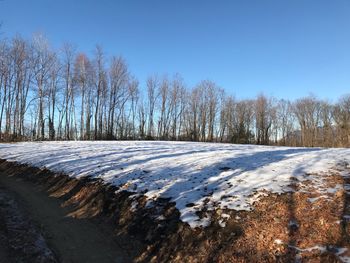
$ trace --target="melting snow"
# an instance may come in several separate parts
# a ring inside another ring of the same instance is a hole
[[[329,199],[329,196],[325,195],[322,195],[317,197],[311,198],[306,199],[311,203],[313,203],[317,201],[322,198],[325,199]]]
[[[282,240],[278,239],[277,239],[273,242],[279,245],[284,244],[284,242]]]
[[[340,260],[341,262],[350,263],[350,257],[342,255],[349,250],[347,248],[339,247],[328,246],[330,247],[325,246],[317,245],[307,248],[301,248],[291,245],[287,244],[289,247],[296,250],[298,253],[296,257],[296,259],[301,259],[301,258],[300,254],[306,252],[311,252],[315,250],[317,250],[322,254],[328,251],[330,251],[334,253]],[[274,243],[278,245],[283,245],[287,243],[283,242],[281,239],[277,239],[273,241],[275,242]]]
[[[208,210],[219,209],[252,210],[252,204],[268,192],[279,193],[293,191],[289,186],[294,179],[300,182],[307,180],[314,180],[321,185],[323,180],[313,175],[331,172],[335,172],[339,163],[344,168],[350,161],[350,149],[300,148],[221,144],[180,142],[138,141],[106,141],[92,142],[39,142],[8,144],[0,144],[0,158],[41,167],[45,167],[56,172],[62,172],[74,177],[81,177],[88,176],[101,179],[116,186],[122,186],[121,190],[126,190],[137,193],[143,193],[150,199],[154,200],[159,197],[169,198],[174,201],[181,214],[181,220],[194,227],[210,225],[210,217],[206,215],[200,219],[196,213],[204,207]],[[332,193],[338,190],[341,186],[330,189],[324,189],[323,193]],[[343,168],[342,175],[349,175]]]

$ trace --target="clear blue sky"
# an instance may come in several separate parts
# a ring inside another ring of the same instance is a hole
[[[17,33],[29,38],[33,32],[44,32],[53,46],[58,47],[64,42],[71,42],[77,45],[78,49],[90,54],[96,44],[100,44],[108,55],[123,55],[128,62],[130,69],[143,85],[147,75],[155,73],[172,75],[177,72],[181,74],[189,86],[194,85],[204,78],[215,81],[229,93],[241,98],[253,97],[260,92],[273,96],[293,99],[313,93],[319,97],[334,100],[341,95],[350,92],[350,0],[329,1],[321,0],[239,0],[223,1],[175,0],[171,1],[163,0],[115,1],[97,0],[3,0],[0,3],[0,19],[3,24],[2,28],[3,36],[10,37]]]

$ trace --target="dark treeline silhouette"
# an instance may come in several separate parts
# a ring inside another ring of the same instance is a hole
[[[78,52],[70,43],[57,50],[52,49],[45,38],[38,34],[29,41],[17,36],[10,40],[0,39],[0,141],[43,140],[136,140],[140,139],[181,140],[212,142],[271,144],[297,146],[348,147],[350,140],[350,96],[343,96],[335,105],[311,96],[292,101],[275,99],[261,94],[254,99],[238,100],[228,95],[212,81],[204,80],[194,87],[186,87],[182,78],[178,74],[171,78],[154,75],[149,77],[142,86],[131,73],[125,60],[121,57],[106,58],[101,47],[97,46],[92,57]]]

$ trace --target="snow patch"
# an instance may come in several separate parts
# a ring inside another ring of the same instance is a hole
[[[179,142],[139,141],[81,141],[70,142],[48,142],[42,143],[34,142],[10,144],[0,144],[0,158],[51,170],[55,172],[64,173],[72,177],[80,178],[86,176],[100,179],[107,183],[120,187],[119,192],[124,190],[145,195],[150,201],[159,198],[170,198],[180,212],[180,219],[193,227],[204,227],[209,225],[211,220],[209,216],[200,217],[198,212],[203,210],[212,211],[218,209],[251,210],[256,202],[270,192],[278,194],[295,191],[289,186],[294,182],[302,183],[311,180],[321,195],[334,194],[344,186],[338,185],[332,188],[323,188],[323,175],[340,171],[343,176],[349,176],[350,149],[302,148],[202,143]],[[132,209],[137,209],[137,205],[133,202]],[[311,203],[317,200],[309,199]],[[307,191],[307,187],[300,190]],[[151,205],[152,201],[146,204]],[[350,189],[347,185],[346,190]]]

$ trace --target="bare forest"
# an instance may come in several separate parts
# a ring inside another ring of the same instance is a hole
[[[19,36],[13,38],[0,40],[0,141],[55,140],[179,140],[209,142],[222,142],[247,144],[302,146],[348,147],[350,143],[350,96],[343,96],[336,103],[321,100],[311,95],[294,101],[279,99],[260,94],[251,99],[239,100],[225,93],[223,89],[210,80],[203,80],[193,87],[188,87],[178,73],[172,76],[155,74],[149,77],[145,83],[140,83],[129,69],[127,61],[121,56],[107,57],[101,47],[97,46],[91,56],[80,52],[72,44],[64,44],[60,49],[53,49],[46,38],[38,34],[30,40],[26,40]],[[240,93],[232,87],[235,93]]]

